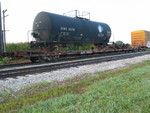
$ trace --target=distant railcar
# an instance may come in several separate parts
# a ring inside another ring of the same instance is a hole
[[[150,32],[149,31],[141,30],[139,31],[135,31],[131,32],[131,43],[133,47],[142,47],[140,46],[146,47],[150,47]]]
[[[109,41],[111,35],[111,31],[110,27],[106,24],[104,23],[91,21],[87,19],[81,18],[74,18],[56,14],[45,12],[40,12],[36,17],[33,24],[33,32],[32,34],[36,41],[36,43],[41,43],[39,42],[46,43],[45,45],[54,44],[89,44],[102,45],[106,45]]]

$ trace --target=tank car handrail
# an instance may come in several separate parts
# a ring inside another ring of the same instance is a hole
[[[83,15],[80,15],[80,11],[78,10],[71,10],[73,11],[69,11],[65,13],[63,13],[64,16],[68,16],[65,14],[75,12],[75,14],[68,15],[71,17],[77,18],[86,20],[90,20],[90,13],[88,12],[83,11],[82,14]],[[85,17],[88,16],[88,18]],[[71,16],[71,15],[72,15],[73,16]]]

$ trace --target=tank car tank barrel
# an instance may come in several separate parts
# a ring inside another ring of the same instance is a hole
[[[48,43],[55,44],[89,44],[106,45],[109,41],[111,34],[111,30],[109,26],[109,25],[106,24],[101,22],[90,21],[87,19],[82,17],[74,18],[56,14],[45,12],[40,12],[36,17],[33,24],[33,32],[34,32],[33,36],[37,42],[44,42],[48,44]],[[77,17],[77,10],[76,12],[75,11]]]

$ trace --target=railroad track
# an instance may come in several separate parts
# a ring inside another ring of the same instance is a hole
[[[13,67],[7,67],[7,66],[0,69],[0,79],[3,79],[11,77],[23,76],[28,74],[32,74],[44,72],[49,72],[54,70],[66,68],[79,66],[84,65],[92,64],[97,63],[108,61],[117,60],[121,59],[130,58],[138,56],[147,55],[145,54],[150,54],[150,51],[142,51],[144,52],[139,52],[133,53],[123,54],[107,56],[94,57],[92,58],[77,59],[69,61],[65,61],[50,63],[39,64],[39,63],[34,64],[30,65],[28,64],[29,65],[20,66],[22,65],[18,66],[16,65]]]

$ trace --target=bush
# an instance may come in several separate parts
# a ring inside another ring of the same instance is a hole
[[[5,57],[3,58],[1,58],[0,61],[0,65],[6,64],[10,59],[11,58]]]
[[[123,44],[123,41],[117,41],[114,43],[119,44]]]
[[[7,52],[18,51],[25,51],[30,49],[30,47],[29,47],[27,42],[23,42],[25,43],[7,43],[6,46],[6,50]],[[62,47],[62,51],[68,51],[83,50],[90,50],[94,45],[93,44],[89,44],[81,46],[74,45],[72,44],[68,44],[67,47]]]
[[[81,46],[71,44],[69,45],[66,46],[68,47],[62,48],[62,51],[71,51],[84,50],[90,50],[94,45],[93,44],[89,44]]]
[[[23,42],[25,43],[7,43],[6,46],[6,50],[7,52],[18,51],[22,51],[29,50],[29,47],[27,42]]]

